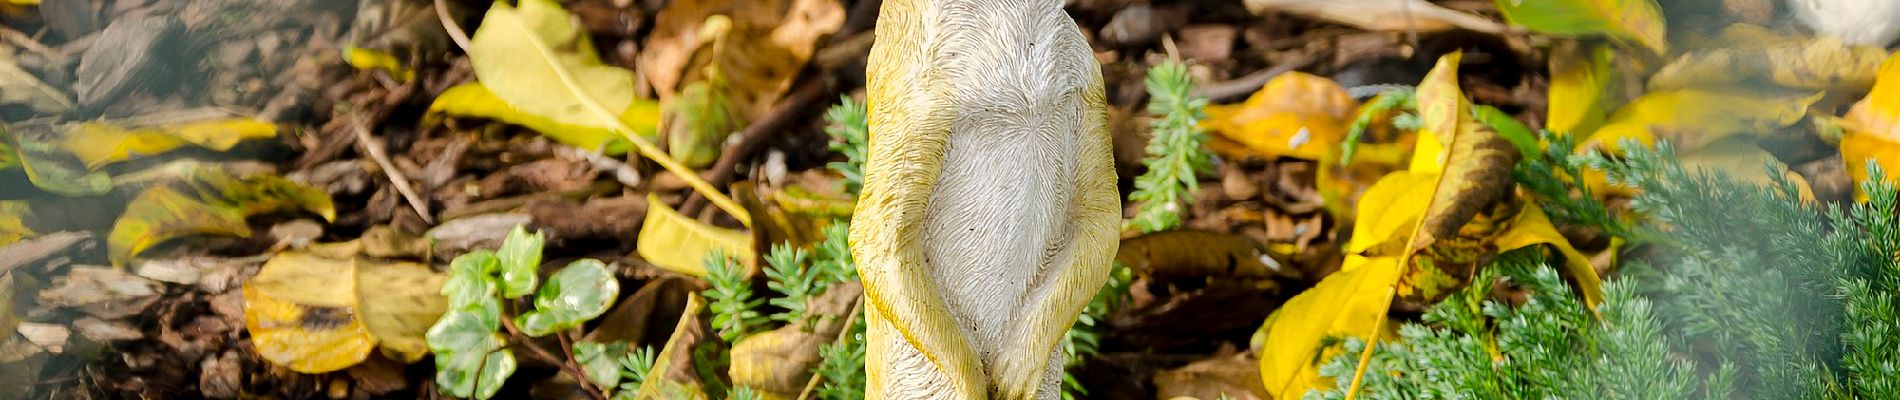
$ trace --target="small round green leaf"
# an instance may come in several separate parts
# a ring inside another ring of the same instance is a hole
[[[497,251],[496,256],[500,262],[500,282],[503,295],[508,298],[515,298],[533,293],[536,284],[538,269],[541,262],[542,250],[546,239],[544,234],[537,232],[531,235],[521,226],[517,225],[511,232]]]
[[[516,321],[524,333],[537,337],[575,327],[607,311],[617,297],[619,288],[617,281],[599,260],[585,259],[570,264],[549,278],[535,296],[536,310],[522,315]]]
[[[471,252],[458,257],[451,262],[450,275],[442,287],[441,293],[449,298],[449,308],[456,309],[485,300],[492,301],[498,289],[492,274],[498,267],[497,258],[490,252],[484,250]]]
[[[606,344],[591,342],[574,342],[575,359],[579,362],[590,379],[604,388],[612,388],[619,383],[620,375],[620,365],[618,361],[627,351],[626,343],[618,341]]]
[[[477,399],[486,399],[494,396],[505,381],[516,369],[517,363],[511,352],[498,346],[495,351],[448,355],[438,355],[436,359],[436,384],[442,392],[455,397]],[[499,334],[491,334],[497,344],[502,340]]]

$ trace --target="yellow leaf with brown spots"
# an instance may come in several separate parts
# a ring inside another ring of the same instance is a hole
[[[1343,138],[1347,122],[1351,119],[1358,105],[1341,86],[1329,79],[1300,72],[1288,72],[1272,79],[1243,103],[1234,105],[1211,105],[1206,108],[1207,118],[1201,126],[1217,135],[1244,145],[1258,155],[1266,158],[1289,157],[1316,161],[1329,153],[1337,151],[1339,141]]]
[[[412,363],[428,353],[424,335],[445,309],[448,302],[438,292],[445,278],[425,265],[406,262],[387,262],[353,257],[341,258],[291,251],[272,257],[244,287],[246,321],[255,347],[269,361],[307,374],[343,369],[363,360],[371,349],[379,347],[390,359]]]

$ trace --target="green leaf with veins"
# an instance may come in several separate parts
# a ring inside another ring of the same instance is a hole
[[[510,233],[495,254],[500,263],[500,284],[503,296],[507,298],[515,298],[533,293],[536,285],[538,269],[541,261],[542,249],[546,239],[544,234],[537,232],[531,235],[521,226],[517,225]]]
[[[617,281],[599,260],[585,259],[570,264],[549,278],[535,296],[536,309],[517,318],[516,323],[526,335],[537,337],[575,327],[607,311],[617,296],[619,288]]]
[[[498,309],[460,309],[444,314],[428,332],[426,337],[431,351],[435,354],[437,372],[434,380],[442,391],[455,397],[485,399],[493,396],[516,367],[516,361],[506,347],[506,338],[494,331],[499,323]]]
[[[449,277],[442,287],[441,293],[450,299],[450,308],[456,309],[485,300],[492,301],[498,289],[492,273],[499,268],[499,262],[492,252],[485,250],[475,250],[457,257],[451,261]]]
[[[574,343],[573,348],[576,360],[581,366],[588,378],[603,388],[610,390],[620,381],[620,367],[619,360],[627,351],[627,343],[617,341],[610,343],[578,342]]]

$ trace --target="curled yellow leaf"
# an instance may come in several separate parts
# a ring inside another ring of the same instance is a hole
[[[1260,345],[1260,371],[1267,390],[1274,398],[1299,398],[1309,389],[1329,387],[1331,381],[1318,377],[1317,364],[1339,352],[1322,348],[1323,339],[1330,336],[1364,338],[1373,337],[1386,317],[1387,306],[1384,301],[1399,278],[1400,269],[1395,258],[1387,257],[1369,258],[1349,255],[1340,271],[1328,276],[1315,286],[1289,300],[1269,317],[1261,328],[1264,340]]]
[[[1587,257],[1573,247],[1556,229],[1542,209],[1537,204],[1526,204],[1512,220],[1507,228],[1494,239],[1494,244],[1500,253],[1536,245],[1547,245],[1558,251],[1563,259],[1564,270],[1575,283],[1576,288],[1582,295],[1587,306],[1593,309],[1602,302],[1602,281]]]
[[[703,223],[680,214],[649,194],[648,201],[649,208],[637,239],[637,254],[654,265],[672,271],[699,277],[705,277],[704,260],[713,250],[721,250],[728,256],[749,264],[754,258],[751,236],[743,231],[718,227]]]

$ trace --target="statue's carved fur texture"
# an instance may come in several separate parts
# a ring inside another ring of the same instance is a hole
[[[880,14],[867,77],[870,139],[864,191],[854,217],[851,240],[868,295],[868,391],[873,398],[922,399],[1056,399],[1062,362],[1057,344],[1104,280],[1119,239],[1120,205],[1106,124],[1102,76],[1084,37],[1057,0],[886,0]]]

